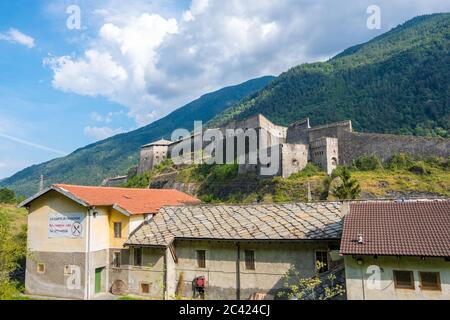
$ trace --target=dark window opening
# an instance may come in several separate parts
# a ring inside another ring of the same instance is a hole
[[[119,252],[114,252],[113,255],[113,267],[118,268],[120,268],[121,264],[121,253]]]
[[[206,251],[204,250],[197,250],[197,264],[198,268],[206,268]]]
[[[441,290],[440,276],[439,273],[435,272],[420,272],[421,289],[426,290]]]
[[[142,248],[134,248],[134,266],[142,266]]]
[[[394,280],[395,288],[402,289],[415,289],[414,280],[414,276],[412,271],[400,271],[394,270]]]
[[[150,292],[150,284],[148,283],[141,283],[140,288],[141,286],[141,293],[144,294],[149,294]]]
[[[326,251],[316,251],[316,258],[317,272],[319,273],[323,273],[328,271],[329,270],[328,265],[328,252]]]
[[[120,222],[114,222],[114,237],[117,238],[122,238],[122,223]]]
[[[254,251],[252,250],[245,250],[245,265],[247,270],[255,270],[255,258]]]

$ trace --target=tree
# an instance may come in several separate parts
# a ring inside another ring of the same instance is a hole
[[[316,276],[309,278],[303,278],[300,272],[296,271],[295,267],[291,267],[291,268],[284,277],[284,285],[285,291],[279,292],[278,295],[281,298],[286,298],[290,300],[328,300],[342,296],[345,292],[344,286],[337,280],[336,274],[332,272],[321,274],[318,272],[326,265],[318,260],[316,263]]]
[[[341,200],[353,200],[359,198],[361,191],[360,185],[356,180],[351,178],[351,170],[344,166],[341,170],[337,171],[336,179],[340,180],[338,185],[334,187],[330,194]]]
[[[1,190],[0,188],[0,203],[2,203],[11,204],[16,202],[16,197],[14,192],[13,191],[6,188],[2,188]]]
[[[351,178],[351,172],[349,168],[345,167],[337,167],[330,176],[325,177],[322,183],[323,187],[323,191],[321,194],[321,200],[327,200],[330,194],[337,198],[341,200],[353,200],[359,198],[361,191],[360,185],[356,180]]]

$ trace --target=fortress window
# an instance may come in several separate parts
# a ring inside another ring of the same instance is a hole
[[[441,289],[440,277],[438,272],[419,272],[421,284],[421,289],[424,290],[433,290],[440,291]]]
[[[299,165],[299,161],[296,159],[295,158],[292,162],[292,165],[296,167],[300,166]]]
[[[415,288],[414,280],[414,276],[412,271],[399,271],[395,270],[393,271],[394,275],[394,280],[395,288],[402,289],[410,289],[414,290]]]

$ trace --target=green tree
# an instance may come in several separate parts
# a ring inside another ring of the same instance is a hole
[[[0,300],[8,300],[17,298],[19,294],[18,283],[11,279],[11,274],[20,267],[20,263],[26,255],[26,236],[24,235],[25,229],[18,235],[13,234],[11,224],[6,214],[4,214],[0,209]]]
[[[0,188],[0,203],[12,204],[16,202],[16,197],[14,192],[13,191],[6,188],[2,188],[1,190]]]
[[[359,184],[356,180],[351,177],[351,172],[349,168],[343,167],[342,169],[337,171],[336,179],[340,179],[338,185],[333,188],[331,192],[332,195],[341,200],[353,200],[359,198],[361,192],[361,188]]]
[[[284,287],[287,291],[282,291],[277,295],[281,298],[287,298],[291,300],[329,300],[341,296],[346,292],[342,284],[338,283],[336,275],[331,272],[328,274],[322,275],[318,272],[326,265],[318,260],[316,263],[316,276],[309,278],[304,278],[293,266],[284,277]]]

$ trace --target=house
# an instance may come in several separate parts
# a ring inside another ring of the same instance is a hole
[[[347,298],[352,300],[361,299],[379,300],[384,299],[392,300],[399,299],[450,299],[450,200],[415,200],[413,201],[374,201],[355,203],[350,204],[348,214],[345,218],[340,253],[345,256],[345,268],[347,292]]]
[[[213,206],[208,205],[163,207],[155,217],[131,234],[125,245],[130,251],[130,265],[119,266],[125,270],[130,270],[128,277],[121,279],[123,283],[130,283],[126,292],[153,297],[185,297],[192,298],[200,295],[207,299],[248,299],[253,296],[258,296],[275,298],[283,289],[287,272],[293,267],[306,279],[316,275],[316,261],[321,261],[326,265],[322,271],[327,271],[342,264],[339,260],[339,248],[342,226],[342,212],[346,211],[343,203],[318,203],[310,204],[296,203],[292,204],[225,205]]]
[[[156,214],[163,205],[178,205],[200,202],[195,198],[175,190],[130,189],[75,186],[69,185],[53,185],[23,202],[19,206],[28,208],[28,255],[26,269],[26,291],[31,294],[78,299],[89,299],[100,293],[109,291],[113,282],[120,276],[120,272],[113,267],[128,259],[128,250],[123,246],[133,231]]]

